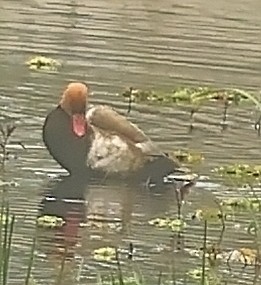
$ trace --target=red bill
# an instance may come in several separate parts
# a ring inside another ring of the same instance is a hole
[[[79,137],[85,136],[87,128],[85,115],[83,114],[74,114],[73,117],[73,132]]]

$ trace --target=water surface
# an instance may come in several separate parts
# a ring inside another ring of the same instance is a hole
[[[96,282],[97,270],[109,273],[109,264],[95,261],[92,256],[93,249],[105,246],[118,246],[126,251],[131,241],[135,247],[135,266],[140,267],[145,277],[155,276],[155,271],[163,271],[164,278],[168,279],[173,263],[177,268],[177,278],[183,278],[186,271],[200,265],[200,260],[191,257],[182,250],[172,254],[177,248],[177,234],[156,229],[148,225],[148,220],[164,215],[176,216],[177,209],[174,192],[170,190],[157,193],[138,188],[132,189],[124,184],[95,183],[90,185],[73,181],[58,182],[51,174],[64,173],[44,148],[41,137],[41,129],[45,116],[57,103],[64,87],[71,79],[89,82],[93,94],[92,102],[110,104],[122,113],[126,113],[127,103],[116,94],[131,86],[139,88],[169,91],[175,86],[211,85],[217,87],[236,87],[256,92],[260,91],[261,59],[261,33],[260,4],[258,0],[216,1],[197,0],[152,2],[148,0],[120,1],[86,1],[82,0],[68,1],[17,1],[1,0],[0,5],[1,12],[0,27],[0,112],[2,121],[15,121],[17,128],[12,141],[21,142],[27,147],[12,146],[11,150],[18,158],[8,161],[4,179],[14,181],[19,185],[8,190],[12,212],[16,215],[17,225],[14,236],[13,256],[10,271],[11,284],[19,284],[24,275],[20,269],[27,266],[35,221],[40,205],[44,206],[44,212],[74,217],[71,227],[63,232],[40,232],[33,275],[38,284],[51,284],[61,260],[59,251],[65,236],[73,246],[72,260],[67,269],[67,280],[62,284],[91,284]],[[211,177],[208,183],[198,183],[188,198],[189,202],[184,208],[184,215],[189,222],[189,227],[184,234],[183,248],[193,248],[202,246],[203,229],[201,224],[189,221],[190,214],[199,207],[214,205],[214,198],[228,195],[226,186],[211,174],[211,169],[221,164],[239,162],[260,163],[260,140],[252,127],[257,116],[253,107],[230,107],[227,131],[222,132],[220,126],[223,109],[222,104],[214,103],[204,107],[195,117],[195,131],[188,133],[189,113],[186,107],[157,107],[135,104],[129,117],[166,151],[188,148],[201,152],[205,158],[204,162],[195,169],[203,176]],[[253,247],[252,238],[244,231],[249,216],[241,216],[241,229],[234,229],[234,223],[229,223],[224,240],[224,248]],[[28,69],[24,62],[30,57],[39,54],[54,58],[64,63],[59,72],[39,72]],[[253,267],[242,269],[240,264],[230,275],[226,266],[222,269],[232,284],[245,284],[253,281]],[[88,217],[108,222],[94,223],[80,230],[74,225]],[[218,239],[219,229],[215,227],[210,230],[214,238]],[[127,261],[125,252],[121,256],[126,266],[134,266]],[[80,236],[77,240],[69,235],[68,231]],[[49,200],[43,197],[50,192]],[[57,198],[49,201],[53,194]]]

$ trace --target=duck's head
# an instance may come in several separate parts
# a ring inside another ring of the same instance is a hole
[[[86,84],[78,82],[73,82],[75,83],[70,83],[65,90],[62,95],[62,98],[60,102],[60,106],[71,118],[71,122],[72,122],[71,126],[74,133],[77,137],[81,137],[85,135],[87,130],[87,123],[85,113],[86,115],[86,108],[88,97],[88,87]]]

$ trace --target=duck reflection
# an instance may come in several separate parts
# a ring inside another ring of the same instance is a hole
[[[69,255],[73,254],[75,248],[80,241],[79,228],[82,223],[86,223],[87,214],[87,206],[85,196],[88,189],[88,182],[85,180],[80,180],[70,176],[69,176],[57,181],[53,181],[49,183],[47,190],[45,192],[39,207],[38,224],[45,228],[50,228],[54,229],[54,236],[47,235],[47,231],[43,231],[41,237],[42,241],[54,244],[59,253],[63,253],[67,251]]]
[[[89,241],[112,240],[112,235],[117,235],[120,240],[122,235],[126,231],[131,220],[135,193],[125,185],[120,183],[112,184],[109,187],[104,184],[92,181],[82,180],[77,177],[69,176],[56,181],[49,182],[45,191],[39,207],[38,221],[42,219],[43,223],[38,223],[42,228],[39,232],[41,244],[46,246],[44,251],[50,254],[64,253],[66,251],[68,256],[73,256],[75,249],[82,246],[83,238],[88,244]],[[53,244],[55,247],[55,252],[53,249]]]
[[[83,180],[69,176],[58,181],[54,181],[49,184],[40,205],[39,213],[39,217],[49,216],[61,218],[64,223],[60,226],[54,227],[50,230],[43,229],[39,231],[41,243],[45,247],[41,249],[50,256],[59,254],[62,255],[66,253],[66,257],[74,257],[76,252],[90,259],[94,250],[101,247],[123,245],[127,248],[130,243],[140,243],[140,240],[147,239],[156,238],[151,235],[152,228],[147,224],[150,219],[164,215],[168,212],[175,216],[178,212],[175,192],[171,188],[158,191],[143,187],[131,186],[123,181],[117,181],[108,183],[103,181],[96,182]],[[141,228],[137,225],[143,225]]]

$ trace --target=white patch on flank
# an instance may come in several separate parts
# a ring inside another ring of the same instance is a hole
[[[154,150],[156,150],[156,148],[154,144],[153,145],[152,141],[148,140],[146,141],[145,141],[141,143],[136,143],[135,146],[140,149],[142,149],[140,150],[144,153],[149,153]]]
[[[131,170],[139,164],[141,157],[135,153],[131,149],[125,140],[119,136],[114,134],[104,134],[94,129],[94,139],[91,148],[89,152],[87,163],[94,169],[100,169],[105,171],[109,173],[126,172]]]
[[[86,115],[86,117],[87,121],[91,121],[91,119],[93,115],[93,114],[96,110],[94,106],[90,106],[92,107],[88,109]]]

